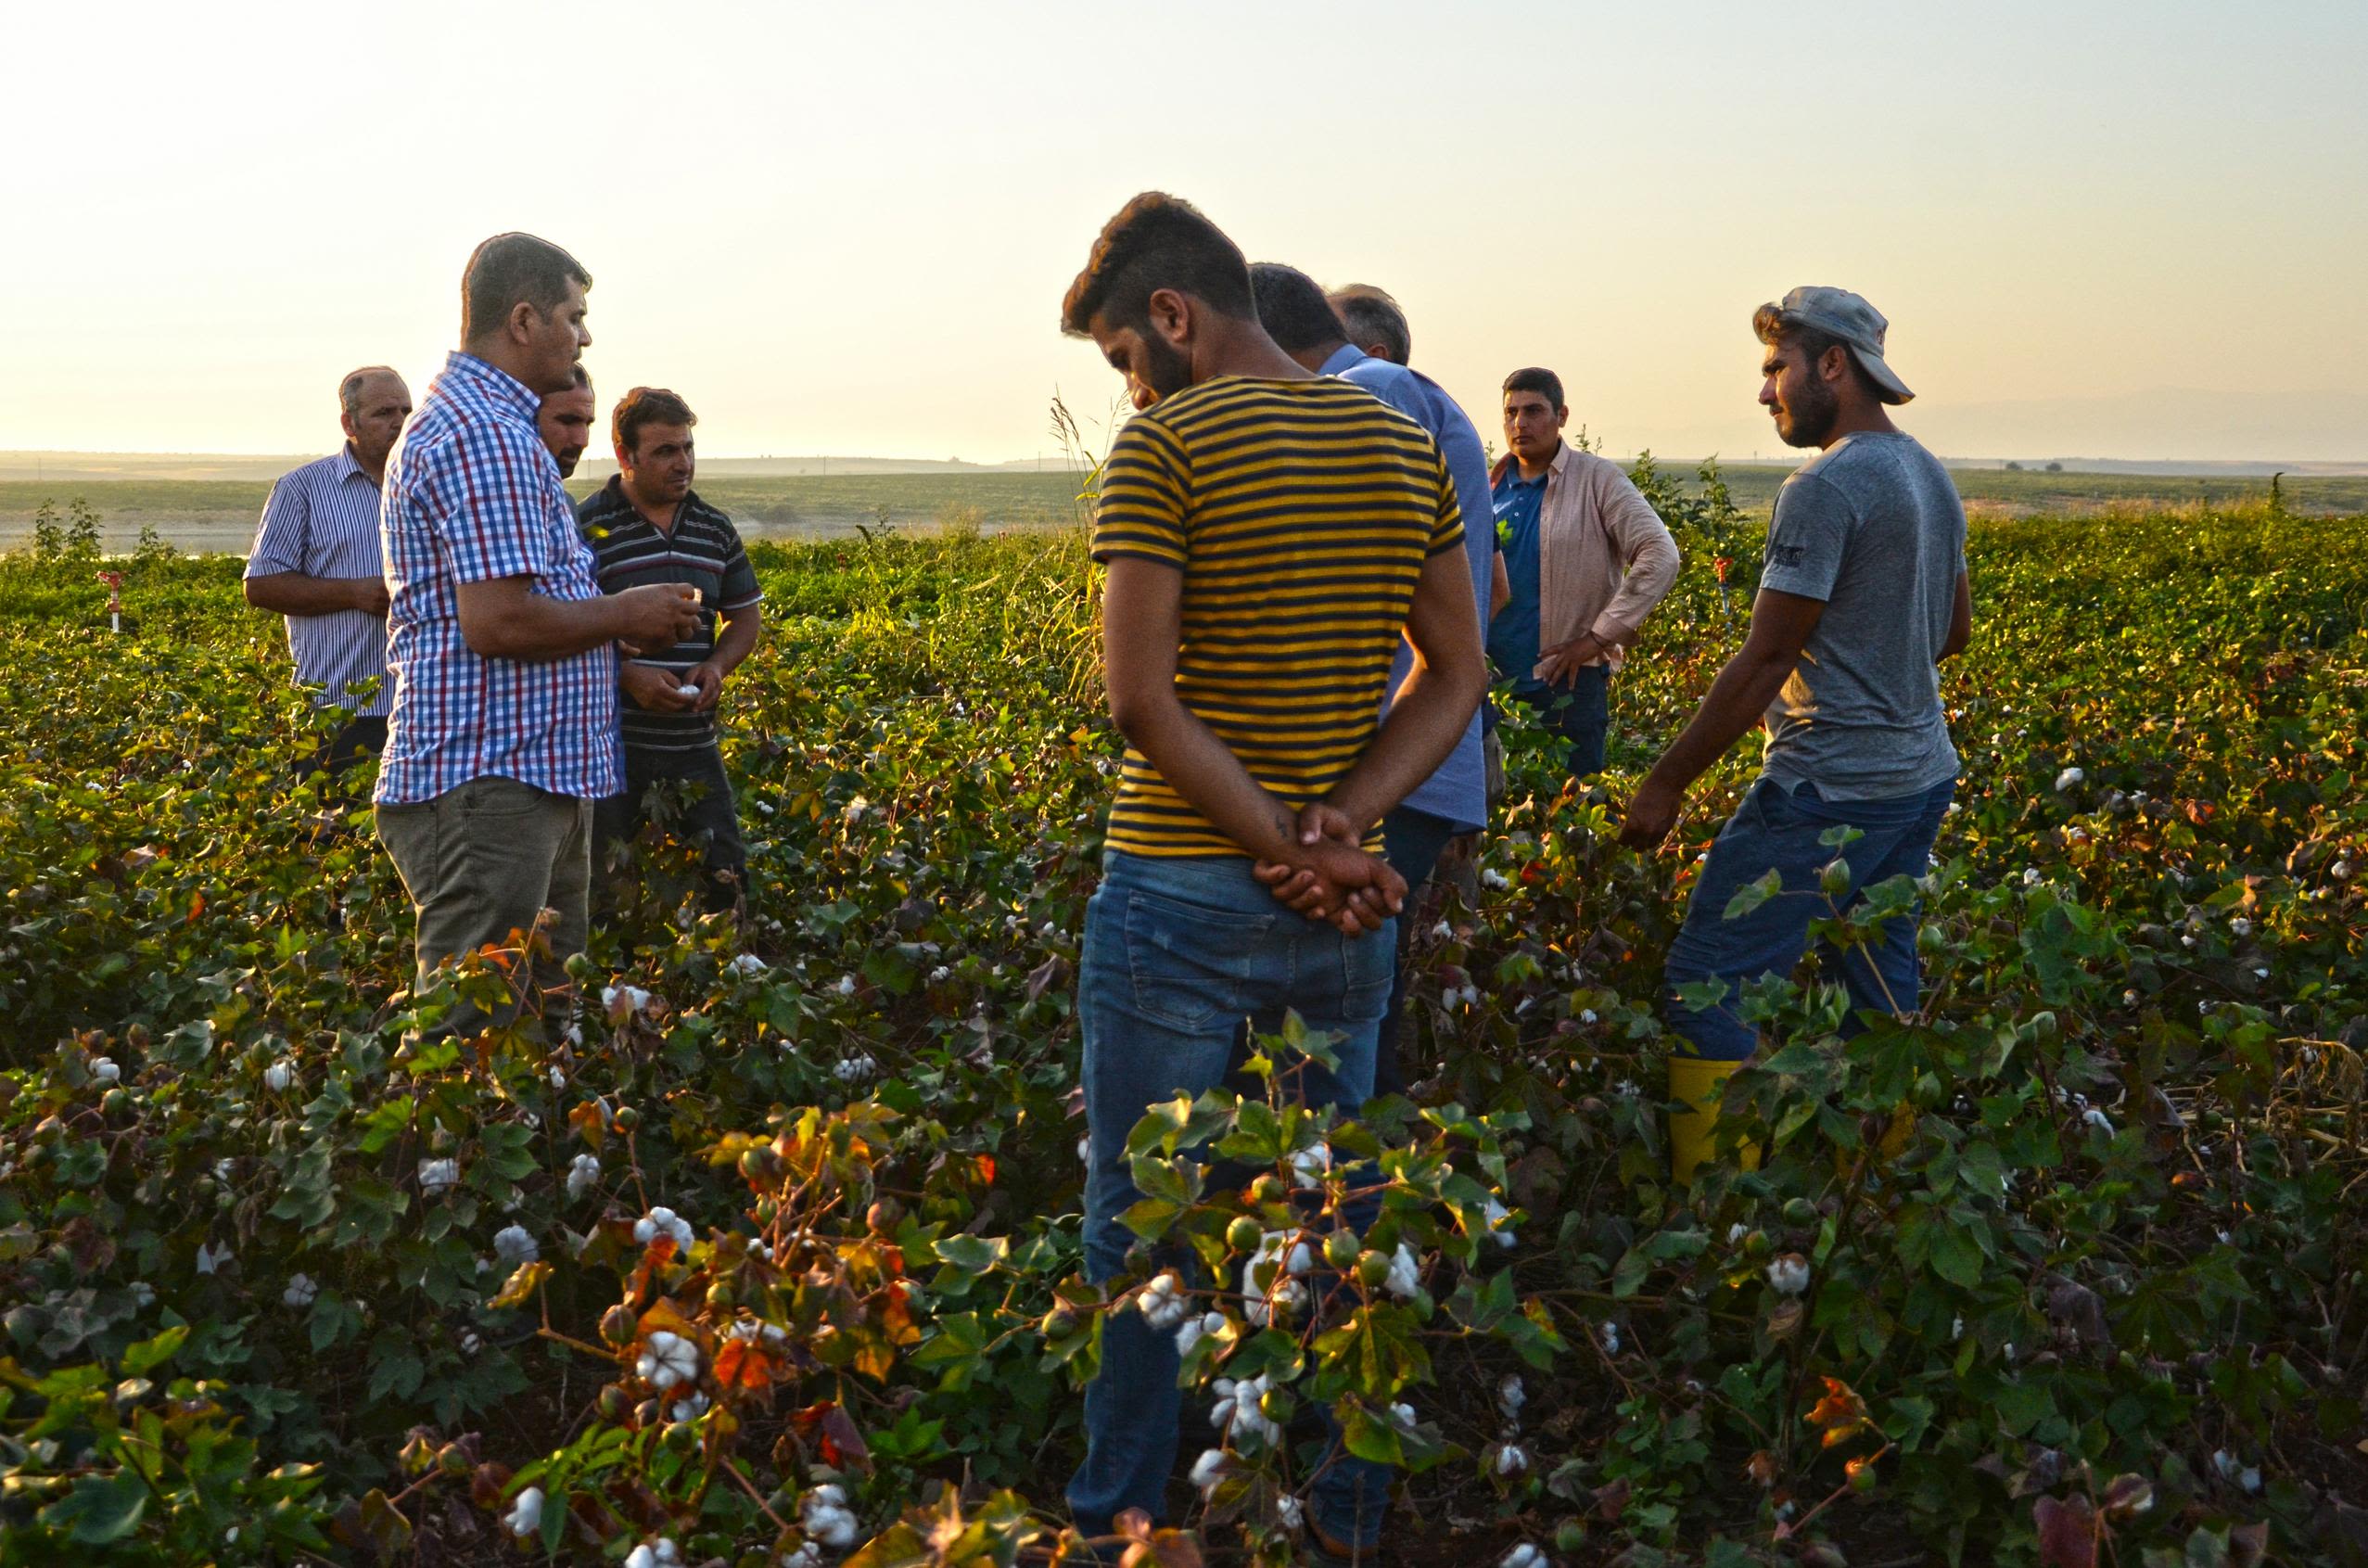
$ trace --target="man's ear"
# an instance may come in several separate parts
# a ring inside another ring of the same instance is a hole
[[[519,300],[514,304],[504,321],[504,333],[514,344],[523,347],[531,342],[541,313],[528,301]]]
[[[1829,383],[1845,383],[1852,379],[1851,351],[1845,345],[1836,344],[1828,347],[1819,358],[1818,372],[1821,379]]]
[[[1151,328],[1175,347],[1181,348],[1190,339],[1194,324],[1194,303],[1189,297],[1175,288],[1161,288],[1153,291],[1149,298],[1147,312]]]

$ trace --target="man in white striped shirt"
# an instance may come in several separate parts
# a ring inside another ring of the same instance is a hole
[[[298,684],[313,689],[318,705],[342,709],[348,718],[327,745],[308,760],[305,771],[340,774],[365,753],[375,756],[384,747],[393,693],[385,671],[387,591],[379,535],[380,488],[388,456],[413,408],[403,378],[387,366],[370,366],[351,372],[340,383],[341,425],[348,440],[337,453],[298,467],[274,483],[244,573],[247,603],[285,616]]]

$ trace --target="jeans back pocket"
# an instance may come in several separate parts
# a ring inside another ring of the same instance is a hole
[[[1151,1018],[1181,1029],[1201,1029],[1225,1015],[1249,1013],[1247,999],[1264,959],[1270,961],[1276,915],[1217,909],[1130,888],[1126,894],[1125,931],[1127,961],[1137,1008]]]

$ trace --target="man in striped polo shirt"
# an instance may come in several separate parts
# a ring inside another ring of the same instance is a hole
[[[696,630],[670,648],[623,663],[620,678],[625,779],[623,792],[601,802],[594,816],[595,858],[604,870],[628,862],[656,785],[681,797],[670,809],[681,837],[701,846],[709,911],[732,911],[745,897],[745,853],[732,786],[719,750],[713,712],[722,682],[754,650],[761,636],[761,591],[730,517],[694,492],[695,415],[684,401],[669,390],[643,387],[630,390],[613,411],[611,437],[619,472],[578,507],[578,522],[593,552],[598,582],[606,593],[649,583],[681,584],[698,593],[701,608]],[[603,902],[614,901],[614,886],[604,889]]]
[[[384,747],[393,693],[384,679],[388,600],[378,531],[380,489],[389,453],[413,409],[403,378],[388,366],[368,366],[350,373],[339,385],[340,423],[347,439],[340,452],[294,469],[274,484],[245,569],[244,594],[248,605],[284,615],[298,684],[313,689],[318,707],[337,708],[348,715],[330,741],[312,754],[304,770],[338,775],[365,754],[376,757]]]
[[[541,927],[549,911],[551,962],[536,965],[531,983],[565,1013],[572,996],[560,961],[583,950],[588,924],[592,803],[621,787],[616,710],[617,655],[666,647],[695,630],[697,607],[689,589],[659,583],[603,594],[555,464],[536,427],[541,396],[567,389],[590,334],[584,325],[590,274],[562,248],[514,232],[483,242],[463,277],[463,349],[451,353],[389,462],[380,518],[390,600],[388,662],[396,691],[376,796],[377,829],[415,906],[417,984],[426,987],[438,963]],[[460,1004],[440,1026],[457,1033],[482,1023],[474,1006]],[[529,983],[524,974],[506,1014],[515,1014]]]
[[[1376,1036],[1390,992],[1394,916],[1406,886],[1381,858],[1381,818],[1449,756],[1478,705],[1485,680],[1459,511],[1438,446],[1419,426],[1349,382],[1312,375],[1260,327],[1242,252],[1194,208],[1157,192],[1139,196],[1110,221],[1063,302],[1063,329],[1093,340],[1142,410],[1118,435],[1103,470],[1092,553],[1107,567],[1102,615],[1108,706],[1127,745],[1107,834],[1103,880],[1087,911],[1078,1004],[1089,1139],[1085,1225],[1087,1273],[1099,1283],[1125,1272],[1134,1238],[1122,1217],[1138,1201],[1126,1141],[1148,1106],[1219,1086],[1239,1021],[1271,1033],[1292,1011],[1332,1039],[1338,1071],[1307,1061],[1285,1081],[1308,1102],[1353,1109],[1371,1092]],[[1169,1334],[1130,1310],[1105,1319],[1099,1371],[1087,1395],[1088,1454],[1067,1490],[1079,1526],[1099,1536],[1130,1508],[1158,1518],[1178,1436],[1178,1348]],[[1386,1470],[1338,1453],[1314,1475],[1310,1528],[1326,1550],[1370,1551],[1386,1501]],[[1253,873],[1257,860],[1309,872],[1304,904],[1287,908]],[[1402,631],[1415,656],[1384,723],[1380,714]]]

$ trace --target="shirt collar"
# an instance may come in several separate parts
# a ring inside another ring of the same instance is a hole
[[[539,416],[541,399],[519,380],[479,358],[457,349],[447,353],[446,374],[462,379],[493,401],[508,405],[532,424]]]
[[[370,475],[359,465],[350,441],[342,445],[336,458],[337,474],[339,484],[357,477],[369,482]]]
[[[1567,439],[1559,440],[1556,452],[1548,465],[1549,472],[1558,478],[1561,475],[1572,453],[1572,450]]]
[[[1344,344],[1319,366],[1319,375],[1337,376],[1371,357],[1354,345]]]

